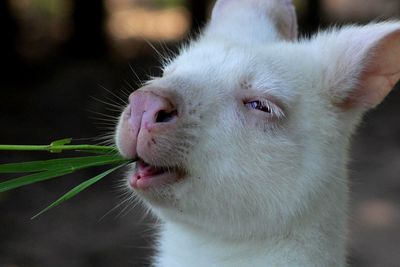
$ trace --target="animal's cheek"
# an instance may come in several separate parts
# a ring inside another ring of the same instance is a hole
[[[183,119],[175,124],[167,125],[164,127],[146,129],[142,129],[139,133],[137,140],[137,152],[140,158],[144,159],[147,162],[159,166],[177,166],[186,168],[190,161],[189,157],[199,145],[199,135],[201,131],[199,129],[198,124],[187,120]]]

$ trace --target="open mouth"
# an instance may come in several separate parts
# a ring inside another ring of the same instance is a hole
[[[153,166],[147,163],[141,159],[139,159],[136,164],[135,172],[129,177],[129,183],[132,188],[137,189],[142,189],[140,190],[147,189],[153,187],[159,187],[168,184],[170,184],[180,179],[183,175],[183,171],[177,168],[173,167],[159,167]]]

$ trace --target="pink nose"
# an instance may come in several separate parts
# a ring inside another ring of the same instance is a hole
[[[131,128],[134,132],[138,132],[142,129],[149,129],[159,127],[157,126],[173,123],[177,118],[177,111],[175,107],[169,99],[167,98],[148,91],[140,92],[142,91],[138,91],[130,95],[130,106],[131,116],[129,121]]]
[[[129,105],[121,118],[117,133],[116,144],[121,154],[126,157],[133,159],[139,157],[152,159],[148,154],[152,152],[152,148],[157,142],[157,137],[167,131],[174,129],[174,125],[178,118],[178,111],[173,101],[168,97],[164,96],[157,92],[138,90],[130,95],[129,100]]]
[[[155,140],[154,138],[156,134],[160,134],[165,130],[171,129],[178,117],[178,113],[176,107],[170,99],[153,92],[147,91],[135,91],[129,98],[129,106],[126,114],[127,116],[126,121],[122,123],[121,131],[119,131],[118,146],[123,155],[130,158],[135,158],[138,156],[145,156],[143,155],[137,155],[141,153],[145,155],[148,148],[149,141]]]

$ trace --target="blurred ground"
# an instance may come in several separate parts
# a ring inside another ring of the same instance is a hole
[[[51,266],[64,267],[146,266],[152,251],[153,236],[152,226],[155,222],[143,213],[142,209],[129,203],[116,208],[124,199],[118,186],[123,176],[123,171],[111,176],[59,207],[33,221],[29,218],[78,183],[96,174],[100,170],[83,171],[78,174],[16,190],[0,195],[0,267],[34,267]],[[123,48],[102,54],[101,51],[87,56],[74,52],[77,48],[54,46],[45,49],[35,46],[46,57],[39,60],[32,56],[18,57],[18,64],[10,64],[3,60],[0,81],[1,94],[0,101],[0,143],[21,144],[45,144],[52,140],[66,137],[89,138],[97,137],[109,132],[102,123],[105,117],[99,114],[116,115],[106,105],[92,97],[111,103],[115,102],[123,104],[114,94],[124,98],[124,92],[136,87],[140,79],[145,79],[147,74],[157,75],[159,62],[147,43],[125,40],[109,46]],[[353,267],[400,267],[400,91],[395,89],[383,104],[368,114],[354,139],[350,168],[351,172],[352,195],[349,243],[351,248],[349,261]],[[316,26],[306,22],[334,22],[334,12],[340,12],[340,1],[329,0],[321,8],[321,13],[306,18],[300,17],[302,29],[315,30]],[[0,153],[0,162],[11,162],[46,158],[47,154],[25,153]],[[396,1],[380,1],[382,10],[394,10],[381,5],[397,3]],[[327,5],[335,11],[325,17]],[[360,16],[360,21],[367,21],[371,16]],[[338,21],[352,21],[348,18],[339,20],[340,16],[336,16]],[[11,62],[15,62],[15,55],[10,55]],[[353,1],[346,9],[355,7]],[[174,43],[168,43],[166,47],[174,47]],[[309,3],[318,5],[318,0]],[[307,7],[299,6],[304,12]],[[137,74],[131,73],[131,67]]]

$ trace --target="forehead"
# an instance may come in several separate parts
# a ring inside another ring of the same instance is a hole
[[[272,94],[278,98],[291,98],[299,92],[299,80],[294,84],[295,76],[301,75],[300,71],[304,71],[304,67],[300,67],[295,61],[301,61],[300,57],[305,56],[298,49],[287,43],[248,46],[222,41],[206,40],[193,44],[182,50],[181,54],[165,67],[164,76],[161,80],[174,84],[179,83],[180,90],[190,90],[194,88],[210,95],[214,95],[218,94],[223,95],[250,85],[253,90]]]
[[[228,87],[232,87],[239,80],[245,79],[252,75],[254,60],[253,53],[249,53],[242,47],[237,47],[226,43],[214,42],[203,42],[199,43],[196,43],[182,50],[179,56],[173,60],[171,64],[165,68],[164,76],[178,76],[187,80],[191,80],[196,83],[201,83],[204,85],[209,85],[224,84]]]

